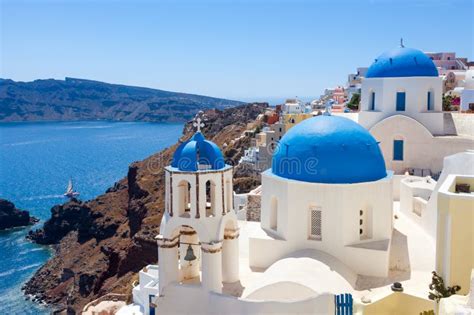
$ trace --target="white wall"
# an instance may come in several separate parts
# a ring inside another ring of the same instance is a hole
[[[184,285],[175,284],[167,287],[162,296],[158,297],[157,302],[159,306],[157,309],[157,314],[241,314],[313,314],[317,315],[330,314],[334,314],[334,295],[326,294],[302,300],[289,302],[287,301],[261,301],[237,298],[237,297],[209,292],[205,292],[200,286]]]
[[[473,114],[465,113],[451,113],[455,126],[456,130],[459,135],[466,135],[473,136],[474,138],[474,116]]]
[[[359,123],[367,129],[370,129],[378,122],[389,116],[400,114],[411,117],[421,123],[434,135],[444,135],[444,122],[442,110],[442,79],[439,77],[404,77],[402,78],[364,78],[362,82],[361,111],[359,114]],[[396,98],[397,92],[406,92],[405,112],[396,111]],[[427,111],[427,94],[429,90],[432,94],[432,106],[433,110]],[[375,92],[375,111],[370,110],[370,100],[372,92]]]
[[[474,90],[463,89],[461,96],[461,110],[465,111],[469,109],[469,105],[470,103],[474,103]]]
[[[443,170],[431,195],[427,205],[427,214],[426,219],[422,223],[422,227],[434,241],[435,240],[437,231],[438,201],[438,192],[441,186],[450,174],[474,175],[474,151],[471,150],[448,156],[444,158]]]
[[[427,220],[428,215],[427,212],[427,203],[435,187],[436,183],[434,180],[429,177],[408,176],[401,181],[400,186],[400,211],[413,221],[422,226],[422,222]],[[422,210],[420,214],[415,213],[414,208],[415,204],[420,201],[422,205]],[[416,199],[417,197],[423,200]]]
[[[277,242],[271,245],[267,242],[251,240],[251,247],[250,260],[262,267],[266,267],[277,259],[296,250],[307,248],[317,249],[332,255],[353,268],[359,274],[385,276],[388,271],[388,246],[392,231],[392,185],[390,176],[384,179],[374,182],[355,184],[318,184],[284,179],[274,175],[269,171],[262,173],[262,228],[270,232],[275,238],[285,240],[284,244]],[[313,205],[322,209],[322,240],[313,240],[309,237],[310,223],[310,209]],[[369,239],[362,240],[359,234],[360,222],[360,210],[371,212],[371,235]],[[270,224],[271,197],[276,197],[278,202],[278,221],[277,231],[272,231]],[[272,254],[258,245],[253,246],[252,242],[272,247]],[[379,241],[386,241],[386,246],[381,250]],[[262,262],[260,256],[267,256]],[[361,256],[360,261],[356,256]]]
[[[470,149],[474,148],[474,139],[471,137],[455,136],[445,137],[433,137],[429,131],[421,124],[415,120],[409,117],[401,115],[396,115],[385,119],[374,126],[368,131],[380,142],[380,147],[384,156],[386,168],[392,170],[397,174],[404,174],[409,168],[428,169],[434,174],[441,171],[444,157]],[[403,161],[393,161],[393,143],[394,139],[403,139],[404,143],[404,157]]]

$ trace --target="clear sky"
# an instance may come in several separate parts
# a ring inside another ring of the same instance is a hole
[[[288,1],[267,0],[243,1],[189,1],[89,1],[1,0],[1,54],[0,77],[23,81],[50,78],[63,79],[67,76],[230,98],[246,100],[285,97],[310,97],[320,95],[324,88],[345,83],[348,73],[354,72],[356,67],[369,65],[381,53],[398,45],[400,37],[404,38],[405,45],[425,51],[455,51],[458,55],[473,58],[474,0],[458,0]]]

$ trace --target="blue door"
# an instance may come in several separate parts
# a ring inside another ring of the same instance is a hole
[[[396,97],[396,110],[399,111],[405,111],[405,110],[406,92],[397,92]]]
[[[153,300],[155,297],[154,295],[149,295],[149,314],[151,315],[155,315],[155,309],[154,305]]]
[[[402,140],[394,140],[393,149],[393,160],[396,161],[403,161],[404,149],[404,141]]]

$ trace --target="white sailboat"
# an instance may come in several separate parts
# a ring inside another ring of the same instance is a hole
[[[69,179],[68,185],[65,193],[64,194],[65,197],[72,198],[79,196],[79,193],[75,191],[74,191],[72,179]]]

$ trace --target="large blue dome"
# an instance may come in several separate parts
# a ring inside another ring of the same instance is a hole
[[[222,154],[218,146],[214,143],[205,139],[201,132],[196,132],[190,139],[180,145],[176,150],[173,156],[171,166],[177,168],[182,171],[215,170],[222,169],[226,165]]]
[[[387,176],[384,159],[378,144],[374,138],[365,128],[353,121],[342,117],[321,115],[306,120],[291,128],[282,138],[273,156],[272,165],[272,173],[284,178],[308,182],[319,183],[351,184],[378,180]]]
[[[404,77],[408,77],[427,76],[434,77],[438,76],[438,71],[432,60],[425,54],[419,50],[411,48],[400,47],[386,52],[379,56],[369,68],[366,74],[366,78]]]

